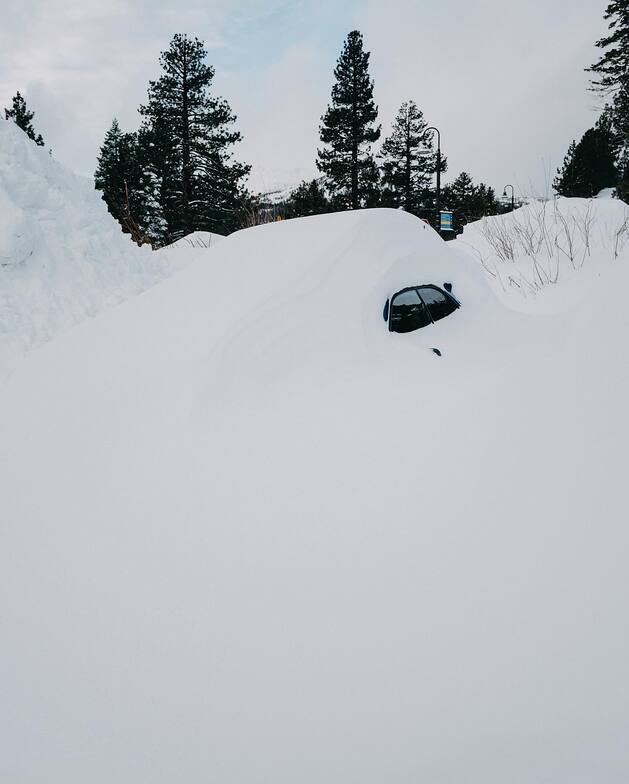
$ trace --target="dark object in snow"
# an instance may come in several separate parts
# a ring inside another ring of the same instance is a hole
[[[437,348],[432,347],[434,348],[432,348],[433,353],[440,357],[442,356],[442,352]]]
[[[430,325],[454,312],[460,307],[460,303],[449,293],[433,285],[407,287],[399,291],[391,298],[389,310],[389,331],[403,333],[411,332]]]

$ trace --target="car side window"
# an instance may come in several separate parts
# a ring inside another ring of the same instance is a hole
[[[420,286],[418,291],[429,312],[433,322],[441,319],[449,315],[456,310],[459,306],[453,297],[447,295],[446,293],[434,286]]]
[[[431,316],[418,293],[417,289],[411,288],[397,293],[391,300],[389,327],[391,331],[401,333],[410,332],[426,326],[432,323]]]

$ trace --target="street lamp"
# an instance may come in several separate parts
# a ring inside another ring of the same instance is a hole
[[[435,127],[430,127],[426,128],[426,131],[434,131],[437,135],[437,157],[436,180],[436,199],[437,221],[437,230],[440,234],[441,216],[441,156],[440,131]]]
[[[503,197],[507,197],[507,188],[511,188],[511,201],[512,211],[514,211],[515,207],[514,193],[514,189],[513,185],[507,184],[504,189],[503,192]]]

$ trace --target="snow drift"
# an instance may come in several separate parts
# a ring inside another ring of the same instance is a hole
[[[60,336],[28,357],[0,392],[0,488],[3,540],[0,556],[3,682],[1,779],[13,782],[313,782],[435,781],[456,784],[625,782],[629,776],[629,679],[626,475],[629,313],[624,303],[629,276],[625,254],[608,264],[594,260],[581,268],[594,308],[560,303],[561,275],[555,311],[536,316],[508,310],[495,299],[475,258],[444,245],[424,224],[401,212],[377,210],[284,222],[240,232],[219,243],[210,266],[201,258],[164,283]],[[424,330],[404,335],[387,333],[381,307],[398,286],[449,281],[462,305],[456,313]]]
[[[511,307],[531,312],[550,311],[575,305],[586,296],[592,276],[599,277],[606,272],[606,267],[624,255],[629,239],[629,206],[617,199],[586,199],[561,197],[550,201],[534,201],[506,215],[488,217],[467,225],[454,245],[473,254],[483,267],[497,295]],[[585,276],[579,273],[584,266],[589,267]]]
[[[112,219],[92,181],[75,175],[54,160],[47,151],[34,145],[14,123],[1,119],[0,124],[0,379],[26,350],[41,343],[66,328],[146,289],[186,264],[185,256],[171,251],[155,254],[148,248],[137,248],[120,230],[118,223]]]

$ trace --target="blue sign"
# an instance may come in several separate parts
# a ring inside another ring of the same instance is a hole
[[[441,231],[453,231],[453,212],[449,211],[440,211],[440,227]]]

